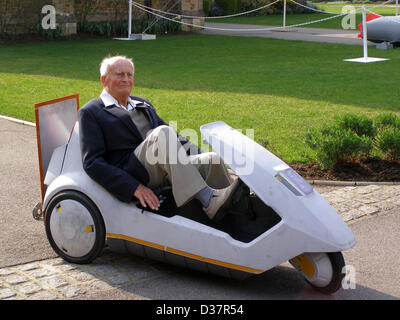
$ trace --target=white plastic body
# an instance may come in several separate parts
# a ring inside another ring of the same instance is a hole
[[[288,167],[284,162],[250,139],[222,122],[216,122],[201,127],[201,131],[206,140],[212,145],[218,141],[233,153],[241,151],[239,146],[243,144],[250,146],[254,153],[245,155],[246,161],[254,161],[254,170],[246,175],[239,174],[242,179],[262,200],[276,211],[283,218],[279,223],[249,243],[239,242],[226,233],[178,215],[169,218],[139,209],[132,203],[128,204],[120,201],[87,176],[82,166],[79,138],[78,121],[74,128],[66,150],[61,174],[52,181],[47,189],[43,204],[45,211],[51,198],[61,191],[74,190],[84,193],[92,200],[101,212],[105,225],[107,237],[128,239],[155,248],[209,261],[215,261],[226,266],[240,266],[241,270],[258,273],[268,270],[304,252],[336,252],[351,248],[355,243],[355,239],[351,231],[334,210],[316,190],[305,188],[307,195],[295,195],[292,190],[276,179],[276,175],[285,171]],[[220,153],[221,157],[225,160],[226,154]],[[239,143],[231,144],[232,139]],[[235,171],[235,163],[231,168]]]

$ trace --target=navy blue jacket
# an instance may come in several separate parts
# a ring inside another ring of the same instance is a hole
[[[120,200],[126,202],[130,202],[136,189],[139,184],[147,185],[149,181],[149,176],[147,171],[134,154],[134,150],[144,140],[132,120],[129,114],[115,105],[106,107],[100,98],[96,98],[84,105],[79,111],[79,120],[80,142],[81,152],[84,169],[88,175]],[[157,114],[154,108],[148,100],[135,96],[131,96],[132,99],[142,101],[144,104],[137,106],[143,109],[148,118],[153,129],[161,125],[167,125]],[[179,136],[182,146],[189,141],[185,138]],[[198,153],[202,153],[199,148]]]

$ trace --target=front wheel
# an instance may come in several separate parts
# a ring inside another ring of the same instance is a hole
[[[105,239],[105,226],[100,212],[94,203],[86,196],[79,192],[70,190],[63,191],[54,196],[50,201],[45,216],[45,227],[48,240],[55,252],[65,260],[72,263],[85,264],[92,262],[100,253],[104,247]]]
[[[343,270],[345,263],[343,256],[341,252],[331,252],[327,253],[304,253],[290,260],[289,261],[296,269],[302,273],[308,283],[316,290],[325,294],[331,294],[340,289],[344,275]]]

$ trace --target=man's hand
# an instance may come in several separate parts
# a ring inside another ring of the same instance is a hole
[[[141,205],[145,208],[147,207],[147,203],[150,207],[150,208],[157,211],[159,208],[160,203],[158,197],[154,194],[152,190],[148,188],[141,184],[140,183],[134,194],[135,197],[140,201]]]

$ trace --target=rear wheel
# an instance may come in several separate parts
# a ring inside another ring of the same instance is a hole
[[[45,214],[45,227],[48,240],[54,251],[65,260],[72,263],[83,264],[92,262],[100,253],[104,247],[105,239],[105,226],[100,212],[94,203],[86,196],[78,191],[63,191],[55,195],[50,201]]]
[[[331,294],[340,289],[344,275],[343,270],[345,263],[343,256],[341,252],[331,252],[327,253],[304,253],[288,261],[296,268],[296,269],[302,273],[308,283],[316,290],[325,294]]]

